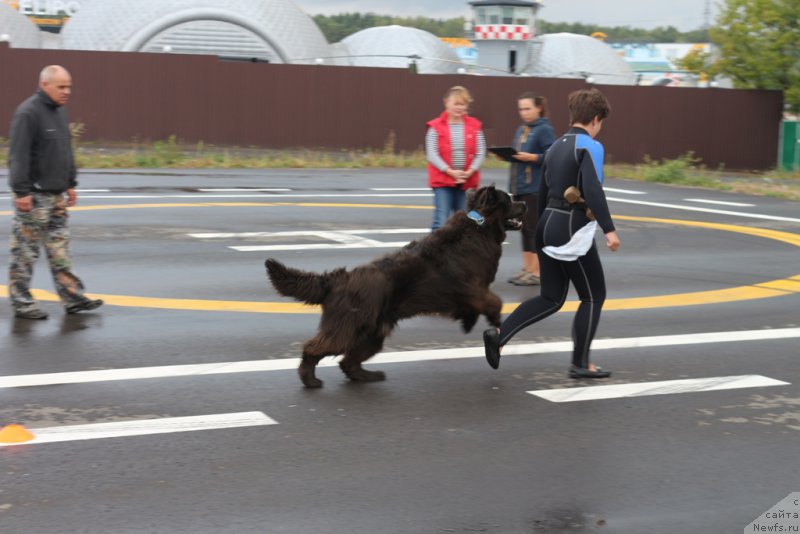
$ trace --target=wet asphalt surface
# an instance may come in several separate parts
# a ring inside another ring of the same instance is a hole
[[[790,383],[783,386],[555,403],[530,395],[528,391],[584,386],[565,377],[570,354],[561,352],[504,357],[496,372],[480,357],[367,365],[387,372],[385,383],[350,384],[335,366],[319,369],[325,388],[303,390],[294,370],[286,370],[1,388],[2,423],[21,422],[31,429],[119,421],[257,411],[267,414],[277,425],[0,447],[0,530],[4,533],[349,533],[382,534],[590,532],[631,533],[737,532],[792,491],[800,491],[800,363],[797,337],[781,339],[594,350],[592,359],[615,372],[608,384],[757,374]],[[431,206],[427,191],[376,191],[371,188],[425,188],[423,172],[410,170],[230,171],[83,172],[80,188],[110,191],[81,193],[80,206],[99,209],[71,212],[75,270],[93,294],[224,301],[285,302],[267,283],[262,262],[270,255],[300,269],[322,270],[365,263],[387,249],[239,251],[230,246],[320,243],[320,237],[269,238],[254,236],[202,239],[188,234],[410,228],[427,228],[432,210],[295,205],[308,202]],[[65,316],[56,302],[42,302],[51,319],[39,322],[14,320],[4,297],[0,312],[0,376],[297,358],[302,342],[314,333],[318,315],[185,310],[106,305],[95,312]],[[668,295],[751,286],[800,274],[798,248],[784,242],[731,231],[619,219],[620,252],[602,251],[610,299]],[[598,329],[597,340],[797,328],[800,316],[798,291],[780,296],[733,302],[606,311]],[[610,206],[614,215],[697,221],[800,233],[798,203],[609,179]],[[483,319],[469,335],[445,319],[417,318],[403,322],[386,343],[384,353],[479,346]],[[505,283],[520,267],[519,237],[511,234],[493,289],[507,302],[520,302],[537,292]],[[519,334],[512,343],[569,341],[572,312],[562,312]],[[40,258],[33,282],[37,289],[53,291],[44,260]],[[491,170],[483,181],[505,185],[505,173]],[[710,212],[644,205],[641,201],[714,210]],[[377,241],[412,239],[416,236],[369,235]],[[697,203],[690,197],[752,206]],[[247,189],[251,191],[203,192],[205,188]],[[739,212],[791,219],[745,218]],[[7,234],[11,218],[6,210],[0,217]],[[259,188],[283,188],[291,191],[254,192]],[[8,250],[2,248],[0,262],[7,266]],[[281,206],[246,205],[285,201]]]

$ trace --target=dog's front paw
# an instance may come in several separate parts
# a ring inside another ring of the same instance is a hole
[[[462,331],[466,334],[470,333],[477,322],[479,315],[478,313],[474,313],[467,316],[461,318],[461,323]]]

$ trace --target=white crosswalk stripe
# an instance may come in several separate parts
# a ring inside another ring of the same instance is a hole
[[[195,416],[123,421],[116,422],[27,429],[34,435],[34,439],[18,443],[8,443],[0,442],[0,447],[5,447],[70,441],[135,436],[204,430],[272,425],[279,424],[262,412],[241,412],[236,413]]]
[[[557,403],[656,395],[661,395],[746,388],[791,385],[790,383],[758,375],[745,375],[743,376],[717,377],[694,379],[686,379],[650,382],[623,384],[601,385],[582,387],[528,391],[529,394]]]
[[[730,206],[739,207],[752,207],[756,205],[754,204],[737,202],[723,201],[704,199],[690,198],[686,198],[685,201],[700,203],[705,203],[710,204]]]
[[[245,361],[113,369],[22,375],[0,376],[0,388],[10,388],[111,381],[178,377],[249,372],[281,371],[295,369],[299,363],[298,358]],[[714,343],[723,343],[800,338],[800,328],[721,332],[594,340],[592,351]],[[381,353],[370,359],[370,363],[402,363],[484,357],[484,347],[474,347],[394,352]],[[514,356],[567,352],[573,351],[572,341],[527,344],[509,344],[503,348],[503,359]],[[332,357],[320,361],[320,367],[336,366],[337,362]]]
[[[290,243],[255,245],[237,245],[227,247],[242,252],[267,251],[350,249],[383,248],[398,248],[406,245],[409,241],[382,241],[361,237],[361,235],[416,235],[429,233],[431,229],[423,228],[393,229],[372,229],[328,231],[309,230],[305,231],[263,232],[217,233],[193,233],[188,236],[200,239],[250,239],[257,238],[273,240],[283,240],[313,237],[329,241],[328,243]]]

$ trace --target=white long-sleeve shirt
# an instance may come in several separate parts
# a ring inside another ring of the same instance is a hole
[[[435,167],[443,172],[449,167],[455,170],[465,170],[466,156],[463,124],[449,124],[452,153],[452,165],[445,162],[439,153],[438,134],[434,128],[428,128],[425,139],[425,144],[427,160]],[[486,156],[486,144],[483,132],[479,131],[477,135],[476,144],[476,155],[470,166],[471,169],[476,171],[480,168],[484,161]]]

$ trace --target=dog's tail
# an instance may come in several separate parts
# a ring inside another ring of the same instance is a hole
[[[300,270],[288,267],[274,259],[268,258],[265,263],[269,278],[272,284],[281,295],[294,298],[308,304],[321,304],[330,290],[332,273],[319,274]]]

